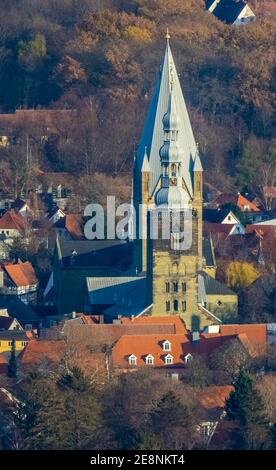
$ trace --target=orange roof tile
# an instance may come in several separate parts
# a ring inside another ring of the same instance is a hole
[[[266,347],[267,343],[267,324],[230,324],[228,325],[221,325],[220,328],[221,335],[225,336],[228,335],[233,335],[237,336],[243,334],[247,336],[248,340],[256,351],[262,351]]]
[[[37,284],[38,281],[32,264],[28,260],[24,263],[20,262],[17,264],[3,264],[3,268],[6,272],[14,284],[18,287],[23,287],[31,285]]]
[[[207,387],[200,391],[198,395],[199,403],[206,409],[221,408],[225,408],[225,401],[229,396],[234,389],[233,385],[224,385],[222,386],[215,386]]]
[[[73,239],[76,240],[83,238],[83,235],[81,227],[82,221],[82,215],[80,214],[68,214],[64,217],[66,217],[65,224],[65,226],[67,230]]]
[[[28,367],[38,366],[45,361],[52,364],[59,364],[66,355],[69,355],[74,363],[87,372],[91,372],[95,373],[95,369],[105,369],[105,355],[100,353],[91,352],[85,345],[79,344],[77,349],[76,348],[62,340],[53,341],[51,340],[34,340],[30,342],[22,353],[21,360],[23,366]]]
[[[23,217],[18,214],[12,210],[11,210],[7,212],[0,218],[0,230],[17,230],[21,233],[25,232],[26,227],[26,223]]]
[[[237,203],[238,208],[243,211],[244,210],[244,206],[249,206],[250,210],[255,212],[259,212],[261,210],[252,202],[251,202],[246,198],[240,194],[238,194]]]
[[[133,354],[137,357],[137,366],[142,366],[146,365],[145,358],[150,353],[154,358],[154,366],[166,366],[164,357],[168,354],[173,355],[173,366],[183,366],[185,361],[184,356],[191,352],[191,343],[187,335],[179,334],[164,334],[160,335],[123,335],[116,343],[112,350],[112,357],[115,365],[120,366],[128,366],[128,358]],[[171,351],[164,351],[162,345],[167,339],[171,344]]]
[[[170,354],[174,357],[173,366],[183,366],[185,362],[184,358],[186,354],[200,354],[209,355],[216,349],[222,346],[228,342],[238,338],[252,357],[259,355],[266,349],[267,341],[266,324],[250,324],[248,325],[220,325],[220,332],[216,334],[206,333],[201,333],[199,341],[192,342],[191,333],[173,334],[160,333],[156,334],[122,335],[113,347],[112,355],[115,366],[124,367],[128,366],[129,355],[134,354],[137,359],[137,366],[141,366],[146,365],[145,358],[150,353],[154,358],[154,366],[160,367],[165,365],[164,356],[168,353],[162,350],[162,344],[166,339],[171,342],[171,350]]]

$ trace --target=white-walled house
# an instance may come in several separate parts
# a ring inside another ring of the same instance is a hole
[[[255,19],[256,17],[253,11],[247,2],[243,0],[206,0],[205,4],[208,11],[221,21],[227,24],[237,25],[241,25],[246,24]]]

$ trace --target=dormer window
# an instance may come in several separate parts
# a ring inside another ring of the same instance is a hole
[[[130,355],[128,359],[129,365],[137,365],[137,357],[133,354],[131,355]]]
[[[149,354],[145,357],[145,361],[147,365],[153,365],[154,363],[154,357],[150,354]]]
[[[171,354],[167,354],[164,358],[165,362],[166,365],[170,365],[173,364],[173,356]]]
[[[167,340],[166,339],[163,343],[163,351],[171,351],[171,343]]]

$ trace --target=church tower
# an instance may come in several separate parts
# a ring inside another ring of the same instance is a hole
[[[202,269],[202,198],[203,172],[198,149],[194,137],[169,42],[169,34],[167,33],[167,44],[163,62],[155,88],[136,156],[133,173],[133,201],[137,215],[141,203],[146,209],[146,215],[140,219],[136,229],[135,252],[137,271],[146,273],[148,281],[148,303],[152,304],[150,314],[156,316],[177,314],[182,317],[189,329],[196,330],[200,328],[200,312],[198,304],[198,271]],[[165,237],[161,235],[164,218],[169,221],[170,233]],[[153,225],[157,226],[158,238],[152,236]],[[141,233],[146,233],[146,240],[141,239]],[[180,233],[184,233],[184,245],[181,237]],[[174,218],[178,221],[172,228]]]

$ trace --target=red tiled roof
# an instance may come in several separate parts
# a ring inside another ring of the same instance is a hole
[[[258,352],[262,351],[265,347],[267,343],[267,324],[233,324],[231,325],[221,325],[220,330],[222,335],[246,335],[248,340],[256,351]]]
[[[133,354],[137,357],[137,365],[142,366],[146,364],[145,357],[150,353],[154,358],[154,366],[165,366],[165,357],[168,353],[173,356],[173,366],[183,366],[184,362],[184,356],[191,352],[191,343],[187,335],[179,334],[173,335],[169,334],[157,335],[125,335],[121,337],[112,349],[112,357],[115,365],[120,366],[127,366],[129,357]],[[171,351],[163,351],[162,343],[167,340],[171,343]]]
[[[80,214],[68,214],[64,217],[66,217],[65,222],[65,226],[67,230],[71,236],[74,240],[82,239],[83,235],[81,227],[82,221],[82,215]]]
[[[36,284],[38,281],[34,269],[32,265],[29,261],[23,262],[25,263],[20,262],[17,264],[3,264],[2,266],[14,284],[18,287],[23,287]]]
[[[225,401],[229,396],[234,389],[233,385],[225,385],[221,386],[213,386],[207,387],[202,390],[198,393],[198,397],[200,405],[206,409],[221,408],[225,408]]]
[[[152,334],[146,335],[142,334],[136,335],[131,335],[125,334],[119,339],[113,348],[112,353],[113,360],[115,365],[120,367],[124,367],[128,366],[129,355],[134,354],[137,359],[137,365],[142,366],[146,364],[145,357],[150,353],[154,358],[154,366],[160,367],[165,365],[164,357],[168,352],[162,350],[162,344],[166,339],[171,342],[171,353],[174,359],[173,366],[183,366],[185,363],[184,356],[189,353],[192,354],[202,354],[207,355],[211,354],[214,350],[235,339],[239,339],[252,358],[262,353],[266,349],[267,341],[266,324],[246,324],[244,325],[220,325],[220,332],[216,334],[206,333],[201,333],[199,341],[192,342],[190,334]]]
[[[22,233],[23,233],[26,228],[26,224],[24,218],[12,210],[11,210],[7,212],[0,218],[0,230],[17,230]]]
[[[34,340],[30,342],[22,353],[21,358],[22,366],[29,367],[38,366],[45,361],[51,364],[59,365],[66,354],[71,355],[72,361],[81,368],[87,372],[94,372],[98,369],[105,370],[105,355],[101,353],[90,352],[85,345],[81,344],[76,348],[62,340],[55,341],[49,340]]]
[[[249,224],[245,226],[245,231],[247,234],[255,232],[259,235],[264,236],[268,234],[274,234],[276,237],[276,226],[274,225],[267,225]]]
[[[204,222],[204,229],[205,233],[220,236],[224,238],[228,237],[232,229],[235,225],[236,224],[223,224],[208,222]]]
[[[122,324],[138,324],[153,325],[170,324],[175,326],[175,333],[181,333],[186,334],[187,330],[185,324],[179,316],[175,316],[169,315],[167,316],[151,316],[129,317],[123,317],[120,319]]]
[[[239,193],[235,194],[236,193],[230,193],[226,194],[222,194],[217,197],[214,202],[221,205],[227,204],[231,203],[236,205],[241,211],[244,211],[244,206],[249,206],[250,210],[256,212],[254,211],[259,212],[260,210],[255,204],[249,201],[249,200]]]

